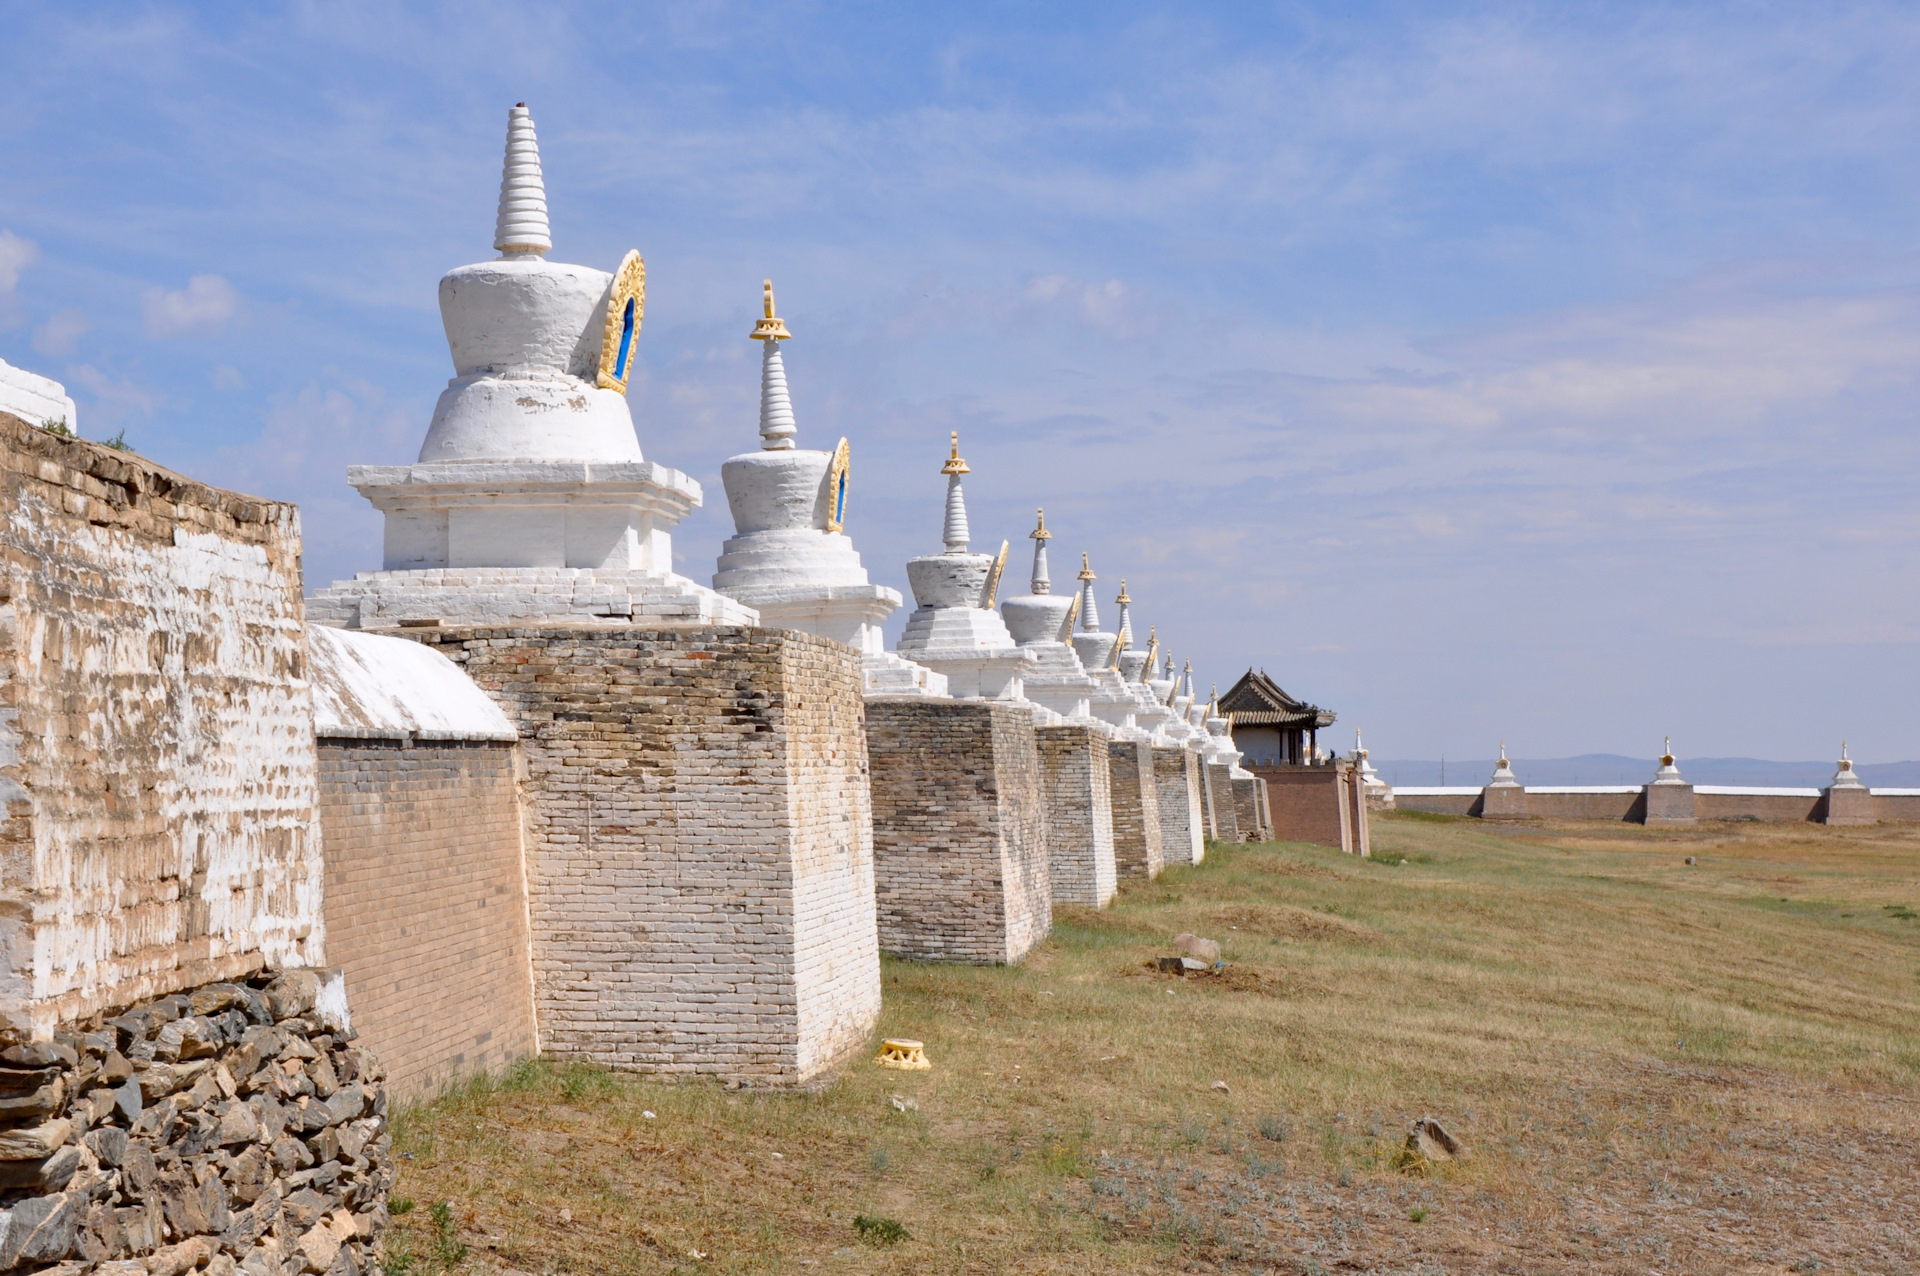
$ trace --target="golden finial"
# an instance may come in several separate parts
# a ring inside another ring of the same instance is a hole
[[[764,310],[766,315],[757,323],[749,339],[767,341],[776,341],[790,338],[792,334],[788,331],[782,320],[776,316],[773,288],[770,279],[763,282]]]
[[[944,475],[963,475],[970,472],[968,465],[959,455],[957,440],[957,430],[951,433],[951,453],[940,472]]]
[[[1081,571],[1078,575],[1077,579],[1084,581],[1089,581],[1097,579],[1095,575],[1091,570],[1087,552],[1083,551],[1083,562]]]
[[[1036,530],[1030,534],[1030,538],[1044,541],[1052,538],[1051,533],[1045,528],[1044,519],[1044,509],[1040,507],[1037,511],[1038,520]]]
[[[1125,578],[1122,579],[1121,586],[1121,590],[1119,595],[1114,602],[1119,605],[1130,605],[1133,600],[1128,596]]]

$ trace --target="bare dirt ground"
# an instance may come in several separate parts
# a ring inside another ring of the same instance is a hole
[[[1405,815],[1378,821],[1371,862],[1303,846],[1214,847],[1206,864],[1128,888],[1109,910],[1061,912],[1049,944],[1020,968],[887,964],[882,1035],[923,1038],[935,1070],[901,1074],[855,1058],[830,1084],[805,1094],[738,1091],[538,1062],[409,1111],[397,1124],[406,1212],[389,1248],[389,1273],[893,1272],[1890,1273],[1920,1267],[1920,827],[1519,825]],[[1229,967],[1220,977],[1177,979],[1151,969],[1174,933],[1187,930],[1221,939]],[[1430,1115],[1466,1144],[1460,1160],[1402,1164],[1409,1123]]]

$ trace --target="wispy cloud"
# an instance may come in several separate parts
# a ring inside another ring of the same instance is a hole
[[[70,356],[77,350],[79,338],[89,330],[91,325],[85,313],[74,309],[62,309],[34,329],[33,348],[42,354],[54,356]]]
[[[35,243],[8,230],[0,229],[0,295],[12,293],[17,287],[23,272],[39,258],[39,249]]]
[[[148,335],[164,338],[211,334],[222,329],[238,310],[241,300],[240,294],[226,279],[218,275],[194,275],[183,290],[152,288],[143,293],[143,307]]]

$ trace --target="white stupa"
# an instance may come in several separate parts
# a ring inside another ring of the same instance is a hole
[[[1171,680],[1162,682],[1153,678],[1153,665],[1159,653],[1157,630],[1150,626],[1148,643],[1144,650],[1130,646],[1132,634],[1129,600],[1120,602],[1123,649],[1118,656],[1124,683],[1135,701],[1135,726],[1146,732],[1156,745],[1169,745],[1175,742],[1167,733],[1174,720],[1173,711],[1166,705],[1165,696],[1171,687]]]
[[[1663,746],[1664,751],[1660,760],[1661,764],[1652,783],[1653,785],[1666,786],[1682,785],[1686,783],[1678,769],[1676,759],[1671,748],[1671,738],[1665,737]]]
[[[1023,680],[1029,664],[1028,654],[1017,646],[993,603],[1008,549],[1004,542],[998,555],[973,554],[961,480],[971,470],[959,454],[955,431],[951,452],[941,471],[948,479],[943,533],[944,553],[909,558],[906,569],[916,605],[895,648],[900,654],[947,676],[949,693],[957,698],[1023,700]]]
[[[642,457],[626,395],[644,308],[645,263],[630,251],[614,272],[545,261],[552,244],[534,124],[523,103],[511,109],[492,261],[454,268],[439,283],[440,308],[456,374],[438,401],[415,465],[349,467],[349,482],[385,515],[383,568],[317,592],[308,602],[309,619],[348,628],[427,622],[486,623],[552,617],[752,624],[754,611],[673,572],[669,529],[702,501],[698,482]]]
[[[1849,755],[1847,743],[1843,740],[1840,758],[1837,764],[1837,770],[1830,784],[1830,788],[1855,789],[1866,787],[1860,778]]]
[[[1061,596],[1052,594],[1046,551],[1051,537],[1040,510],[1035,531],[1029,534],[1035,545],[1029,595],[1006,598],[1001,605],[1003,619],[1016,644],[1028,654],[1031,663],[1023,676],[1024,696],[1063,718],[1078,722],[1093,722],[1089,701],[1095,686],[1070,639],[1077,615],[1084,601],[1080,594]]]
[[[1252,778],[1250,774],[1243,772],[1239,765],[1244,754],[1234,746],[1231,735],[1230,720],[1219,711],[1217,684],[1212,688],[1209,702],[1203,708],[1203,727],[1207,736],[1204,746],[1206,760],[1211,764],[1224,765],[1234,777]]]
[[[793,335],[775,312],[774,290],[768,280],[763,291],[764,314],[750,334],[763,348],[758,451],[733,456],[722,464],[722,480],[737,533],[724,543],[712,582],[717,591],[757,611],[762,625],[802,630],[843,641],[861,651],[865,689],[868,695],[945,695],[945,676],[885,650],[881,622],[902,604],[898,591],[871,581],[845,530],[851,455],[844,437],[833,452],[795,448],[796,427],[780,343]]]
[[[1364,745],[1360,729],[1355,727],[1356,743],[1353,757],[1364,788],[1363,793],[1378,805],[1391,809],[1395,802],[1394,791],[1378,774],[1369,759],[1369,752]]]
[[[1072,635],[1071,642],[1094,686],[1089,698],[1090,712],[1098,719],[1114,726],[1120,739],[1143,740],[1148,737],[1136,725],[1138,702],[1126,680],[1121,663],[1122,650],[1130,640],[1129,599],[1124,580],[1116,602],[1120,609],[1120,632],[1103,633],[1093,586],[1096,577],[1084,552],[1080,580],[1079,630]]]
[[[1502,741],[1496,769],[1486,787],[1515,788],[1522,787],[1512,769],[1505,750],[1504,741]]]

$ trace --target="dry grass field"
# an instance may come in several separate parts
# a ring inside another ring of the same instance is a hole
[[[1499,827],[1452,817],[1404,815],[1377,820],[1372,861],[1294,845],[1213,848],[1205,865],[1127,889],[1108,911],[1064,911],[1045,947],[1017,969],[887,964],[882,1035],[924,1038],[934,1070],[902,1074],[859,1060],[810,1093],[742,1092],[535,1063],[407,1112],[396,1126],[407,1212],[392,1237],[389,1273],[920,1272],[1885,1273],[1920,1269],[1920,828],[1721,825],[1674,831],[1596,824]],[[1221,977],[1179,979],[1150,968],[1175,932],[1218,937],[1230,965]],[[1398,1164],[1410,1121],[1433,1116],[1467,1145],[1464,1158],[1428,1166]]]

